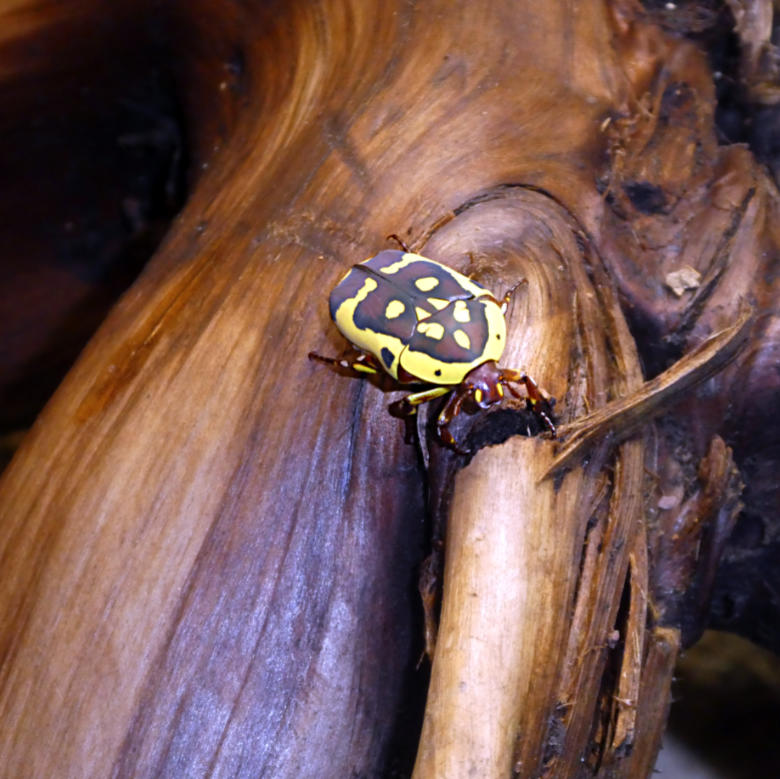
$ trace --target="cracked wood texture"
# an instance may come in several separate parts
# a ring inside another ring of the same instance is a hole
[[[112,310],[28,433],[0,483],[0,776],[547,777],[636,777],[650,775],[665,722],[674,660],[710,621],[780,647],[769,565],[777,543],[777,312],[778,205],[775,184],[747,147],[717,142],[712,69],[684,19],[631,2],[456,2],[118,3],[72,2],[65,17],[48,3],[27,0],[0,11],[0,84],[8,108],[30,107],[30,84],[56,95],[63,61],[73,82],[150,29],[170,52],[193,170],[189,198],[152,260]],[[526,370],[555,397],[564,440],[523,436],[534,422],[516,403],[452,424],[476,453],[469,460],[439,447],[429,434],[434,411],[420,415],[421,448],[404,444],[402,425],[386,411],[389,398],[370,382],[350,381],[306,360],[309,350],[335,355],[344,346],[327,315],[327,294],[348,267],[381,249],[388,233],[399,233],[415,250],[472,275],[500,295],[523,278],[508,313],[507,367]],[[617,421],[559,471],[549,471],[576,421],[627,397],[652,405],[651,377],[666,371],[668,397],[628,431]],[[416,669],[423,633],[415,585],[429,533],[445,542],[441,618],[424,713],[427,673]],[[738,322],[747,346],[692,389],[684,356]],[[765,27],[741,17],[746,79],[766,102],[776,93],[755,52],[771,46]]]

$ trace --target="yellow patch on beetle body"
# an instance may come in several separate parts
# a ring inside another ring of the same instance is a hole
[[[379,287],[377,281],[371,277],[367,277],[357,292],[350,297],[343,300],[332,317],[339,329],[351,343],[357,347],[378,357],[382,354],[382,349],[386,349],[392,354],[396,356],[400,354],[404,347],[403,341],[399,338],[386,333],[376,331],[370,327],[361,328],[355,324],[355,313],[358,305]],[[388,374],[394,378],[398,379],[397,368],[398,362],[395,358],[390,365],[386,365],[385,369]],[[357,364],[353,368],[362,373],[368,374],[378,372],[368,365]]]
[[[498,361],[503,353],[506,340],[506,322],[499,306],[492,302],[486,303],[483,310],[488,324],[488,338],[482,353],[482,361],[493,360]]]
[[[427,322],[420,322],[417,327],[418,331],[427,337],[436,340],[442,340],[445,334],[445,330],[442,324],[435,322],[431,323]]]
[[[418,290],[425,292],[429,292],[439,285],[439,280],[432,276],[427,276],[416,279],[414,283]]]
[[[435,309],[438,311],[443,309],[450,305],[450,301],[444,299],[431,297],[427,298],[427,302]]]
[[[470,313],[466,304],[463,300],[459,300],[454,303],[453,318],[458,322],[464,324],[471,321]]]
[[[407,252],[403,254],[399,260],[379,269],[380,273],[390,274],[394,274],[411,264],[422,261],[425,262],[433,262],[422,256]]]
[[[342,302],[335,313],[334,320],[342,333],[354,343],[361,345],[356,339],[357,330],[354,324],[354,316],[358,305],[367,298],[369,294],[378,288],[378,282],[374,279],[369,277],[364,280],[363,284],[356,294]]]
[[[377,289],[379,284],[372,278],[366,278],[361,288],[354,297],[354,300],[358,303],[366,299],[369,293]]]
[[[431,313],[420,307],[415,307],[416,316],[418,320],[423,320],[429,317]]]
[[[388,319],[394,319],[403,314],[406,308],[405,304],[401,300],[394,299],[389,302],[385,310],[384,316]]]
[[[467,350],[471,348],[471,342],[469,337],[467,333],[460,329],[456,329],[458,330],[453,331],[453,337],[456,343],[462,348]]]

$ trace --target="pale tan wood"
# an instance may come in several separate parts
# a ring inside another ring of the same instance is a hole
[[[550,534],[548,524],[557,504],[552,483],[537,489],[533,476],[540,476],[551,460],[551,441],[513,439],[499,448],[484,449],[460,475],[454,498],[447,540],[447,572],[441,626],[434,659],[428,707],[415,776],[510,776],[514,768],[517,739],[536,741],[546,728],[542,712],[553,704],[550,687],[566,643],[567,621],[561,618],[570,608],[574,583],[567,575],[581,543],[581,529],[571,522],[567,533]]]

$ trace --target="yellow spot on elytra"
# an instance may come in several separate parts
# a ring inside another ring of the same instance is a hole
[[[440,340],[444,337],[445,331],[442,324],[435,322],[432,323],[428,322],[420,322],[417,327],[417,331],[429,338],[436,340]]]
[[[426,292],[430,291],[439,285],[439,280],[432,276],[425,276],[427,277],[422,277],[415,280],[415,285],[421,292]]]
[[[426,258],[420,256],[412,253],[404,253],[400,260],[387,266],[380,268],[380,272],[388,274],[394,274],[411,264],[421,261],[426,261]]]
[[[437,310],[441,310],[447,307],[450,303],[450,301],[438,298],[427,298],[427,302],[434,308]]]
[[[394,299],[389,302],[385,310],[385,318],[390,319],[394,319],[401,315],[405,310],[405,305],[401,300]]]
[[[474,393],[474,398],[477,403],[481,403],[481,402],[483,398],[483,394],[481,389],[477,388]]]
[[[453,318],[460,323],[466,323],[470,322],[470,313],[465,302],[461,300],[455,302],[453,313]]]
[[[424,320],[430,316],[430,312],[426,311],[426,310],[419,307],[415,307],[416,316],[418,320]]]
[[[466,332],[460,329],[458,329],[453,332],[453,337],[457,344],[464,349],[468,350],[471,346],[470,339]]]

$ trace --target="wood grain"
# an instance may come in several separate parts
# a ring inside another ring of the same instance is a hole
[[[660,740],[683,617],[701,625],[716,561],[740,501],[729,449],[712,443],[776,402],[776,393],[741,395],[772,372],[764,345],[776,333],[771,283],[750,295],[750,279],[767,272],[776,245],[776,191],[745,149],[716,144],[710,66],[696,46],[667,33],[632,2],[315,2],[222,4],[201,0],[149,11],[163,14],[193,162],[190,197],[144,272],[120,299],[32,427],[0,482],[0,776],[406,776],[639,776],[648,774]],[[386,410],[389,398],[368,382],[348,381],[305,359],[310,350],[333,355],[343,346],[327,314],[327,293],[348,267],[378,251],[389,233],[502,291],[526,276],[527,288],[512,303],[506,365],[526,369],[557,398],[559,419],[566,424],[631,393],[687,350],[737,320],[740,297],[751,297],[757,309],[746,352],[658,423],[621,442],[606,435],[560,479],[540,480],[554,462],[555,442],[506,435],[523,431],[528,418],[518,408],[460,420],[465,434],[486,445],[468,465],[429,441],[428,469]],[[423,639],[414,585],[434,502],[449,518],[441,628],[416,766],[412,770],[427,676],[414,668]],[[662,603],[653,590],[658,535],[677,521],[691,539],[688,513],[656,508],[676,480],[711,504],[710,555],[691,571],[689,542],[664,550],[673,572],[684,571]],[[700,288],[674,300],[663,281],[684,255],[705,279]],[[47,4],[28,1],[41,42],[57,32]],[[78,9],[97,23],[105,9],[84,1]],[[684,596],[698,581],[707,585],[695,605]],[[75,56],[79,39],[67,37],[58,52]],[[656,458],[679,465],[647,474]]]

